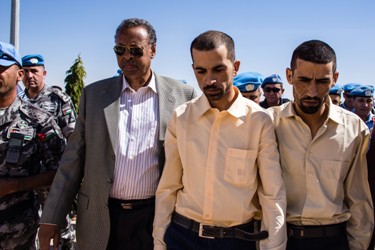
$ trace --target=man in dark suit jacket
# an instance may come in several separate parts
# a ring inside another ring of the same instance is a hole
[[[77,244],[79,249],[153,249],[152,228],[154,213],[154,197],[164,160],[163,144],[167,123],[174,109],[181,104],[195,97],[197,92],[192,87],[169,78],[160,76],[151,71],[150,64],[156,53],[156,35],[152,25],[143,19],[132,18],[123,21],[116,30],[114,50],[117,56],[118,65],[123,70],[123,75],[96,82],[84,88],[81,98],[78,119],[75,130],[72,134],[52,186],[42,214],[39,236],[41,249],[49,249],[49,240],[54,238],[54,246],[57,247],[59,238],[59,229],[63,227],[65,216],[70,210],[73,200],[78,192],[77,231]]]
[[[372,132],[371,137],[369,150],[367,151],[367,155],[368,173],[368,177],[371,194],[372,198],[373,204],[375,204],[375,129],[373,129]],[[368,249],[372,249],[373,250],[375,246],[375,230],[372,234],[372,236],[371,241]],[[375,216],[375,209],[374,211],[374,218]]]

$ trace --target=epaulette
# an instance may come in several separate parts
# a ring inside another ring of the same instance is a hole
[[[27,102],[23,102],[20,106],[20,108],[19,108],[22,113],[28,117],[33,120],[35,120],[39,123],[43,123],[47,121],[50,116],[50,114],[45,111],[37,106]]]
[[[62,99],[66,104],[67,101],[68,103],[70,99],[69,95],[68,95],[64,92],[63,92],[61,88],[57,86],[52,86],[47,89],[52,92]]]

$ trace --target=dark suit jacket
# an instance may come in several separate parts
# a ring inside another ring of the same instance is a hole
[[[370,146],[370,147],[367,153],[368,175],[369,184],[373,202],[375,205],[375,129],[373,129],[371,137]],[[372,237],[371,241],[370,246],[374,247],[375,241],[375,233],[374,231]],[[375,218],[375,214],[374,212],[374,216]]]
[[[122,85],[122,75],[107,79],[91,84],[84,88],[81,98],[78,119],[75,130],[71,136],[52,185],[42,215],[40,223],[52,223],[63,227],[66,215],[70,211],[73,200],[78,191],[77,232],[77,242],[79,249],[105,249],[109,238],[110,222],[108,207],[109,192],[113,181],[115,161],[116,156],[119,108]],[[196,93],[193,87],[179,82],[170,78],[155,75],[159,102],[160,125],[159,140],[161,145],[163,144],[168,120],[177,106],[195,97]],[[164,165],[164,156],[162,152],[159,164]]]

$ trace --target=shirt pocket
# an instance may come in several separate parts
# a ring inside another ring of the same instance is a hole
[[[240,187],[249,186],[253,185],[256,179],[257,173],[255,163],[257,156],[257,150],[245,150],[233,148],[228,148],[226,155],[225,169],[224,174],[224,180],[227,182]]]
[[[323,178],[329,180],[337,180],[341,182],[343,182],[347,174],[350,164],[350,162],[340,161],[333,161],[326,160],[322,161],[322,171],[321,173]]]

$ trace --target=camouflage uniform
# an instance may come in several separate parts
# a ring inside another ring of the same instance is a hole
[[[73,131],[75,126],[76,118],[76,113],[72,102],[70,97],[58,87],[54,86],[50,87],[44,86],[44,88],[39,92],[37,96],[33,98],[29,98],[28,101],[33,104],[50,113],[54,117],[56,122],[62,131],[65,138],[67,138]],[[61,245],[62,249],[74,249],[74,245],[75,233],[73,227],[69,218],[67,218],[67,225],[65,229],[62,233],[62,241]],[[42,189],[36,190],[36,194],[43,208],[46,199],[47,199],[49,188],[44,188]],[[36,244],[38,245],[38,241]]]
[[[0,116],[0,178],[17,178],[31,176],[40,173],[42,166],[47,169],[57,169],[58,163],[65,148],[65,143],[60,129],[50,115],[35,106],[29,104],[17,97],[13,103],[8,107],[4,114]],[[4,250],[9,249],[35,249],[35,236],[37,231],[39,218],[38,214],[39,204],[35,196],[33,191],[11,193],[0,198],[0,249]],[[17,163],[9,163],[7,156],[9,149],[9,138],[14,134],[22,134],[24,137],[19,156],[16,159]]]
[[[75,126],[76,120],[76,114],[73,103],[68,95],[64,92],[58,87],[54,86],[50,87],[44,86],[42,90],[38,94],[36,97],[27,99],[29,102],[50,113],[54,117],[56,122],[59,126],[62,131],[65,138],[68,138],[73,131]],[[62,232],[61,241],[62,239],[61,246],[62,249],[74,249],[75,233],[73,227],[69,218],[67,218],[67,224],[66,228]],[[46,199],[47,199],[49,188],[44,188],[36,191],[36,194],[43,208]]]
[[[38,94],[35,98],[28,98],[29,102],[35,105],[48,112],[55,117],[56,122],[61,129],[65,138],[67,138],[73,131],[75,126],[76,118],[76,113],[72,102],[69,96],[65,93],[58,87],[47,87],[45,86]]]

